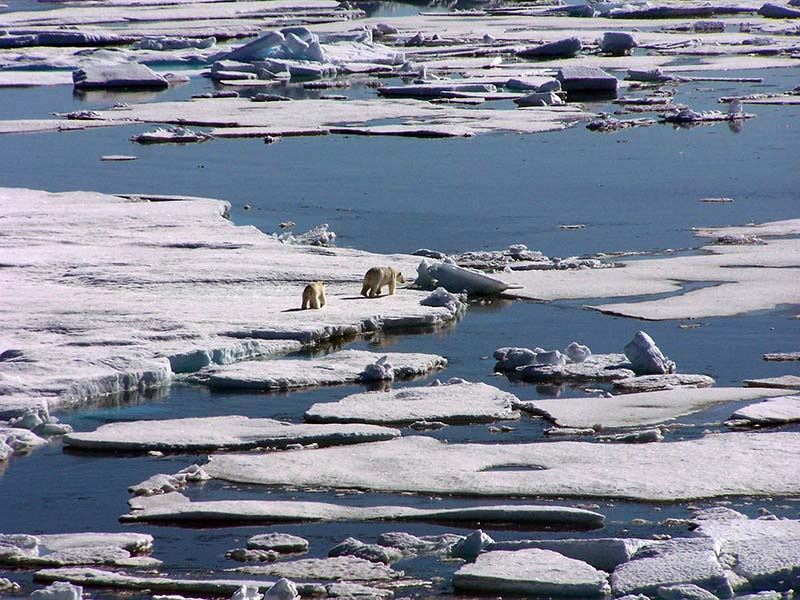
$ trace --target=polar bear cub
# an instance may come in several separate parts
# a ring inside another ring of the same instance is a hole
[[[388,285],[388,295],[394,294],[397,283],[404,284],[404,279],[402,273],[391,267],[373,267],[368,270],[364,276],[361,294],[363,296],[373,297],[381,295],[381,288]]]
[[[308,308],[319,309],[326,305],[324,282],[310,282],[304,289],[302,295],[302,304],[301,309],[304,310]]]

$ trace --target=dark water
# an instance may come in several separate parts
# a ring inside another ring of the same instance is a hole
[[[274,232],[278,223],[291,218],[301,230],[327,221],[338,235],[339,244],[381,252],[410,252],[421,246],[447,251],[500,248],[520,242],[554,257],[623,250],[656,251],[697,247],[691,226],[740,224],[798,217],[799,107],[757,107],[746,108],[757,115],[737,134],[723,124],[689,130],[658,126],[610,135],[591,134],[580,126],[564,132],[536,135],[496,134],[467,139],[431,141],[404,139],[327,137],[290,139],[268,146],[257,140],[216,140],[200,145],[135,146],[127,138],[148,128],[139,125],[82,132],[0,136],[0,184],[57,191],[81,189],[106,192],[200,195],[230,200],[233,221]],[[682,329],[676,321],[648,323],[599,314],[584,308],[589,301],[545,303],[501,302],[473,305],[460,322],[440,332],[384,334],[348,341],[346,346],[373,350],[432,352],[447,356],[450,367],[439,375],[492,383],[525,399],[582,394],[581,388],[552,389],[517,383],[492,375],[492,351],[503,345],[562,348],[575,339],[600,352],[619,352],[638,329],[646,329],[683,372],[709,373],[722,385],[739,385],[742,379],[800,373],[797,363],[768,363],[761,360],[763,352],[796,350],[800,327],[796,306],[737,317],[704,319],[696,329]],[[339,524],[197,529],[120,525],[116,519],[127,510],[127,487],[157,473],[173,473],[205,456],[131,457],[64,453],[57,441],[41,451],[0,464],[0,532],[141,531],[156,535],[156,557],[165,561],[164,571],[174,576],[221,576],[223,569],[238,565],[223,558],[226,550],[243,545],[248,536],[270,529],[298,534],[311,540],[310,556],[325,556],[328,548],[350,534],[370,543],[382,531],[403,530],[418,534],[465,530],[420,524]],[[142,398],[61,413],[62,419],[83,431],[111,421],[236,414],[301,421],[303,412],[314,402],[332,401],[364,388],[345,386],[285,394],[221,394],[176,383],[165,397]],[[194,499],[249,498],[299,498],[355,504],[461,505],[488,501],[375,494],[313,494],[213,482],[188,491]],[[75,97],[67,86],[0,90],[0,118],[45,118],[51,112],[108,106],[121,99],[111,96]],[[665,530],[656,524],[668,516],[688,516],[686,504],[661,506],[622,502],[597,502],[608,521],[605,529],[579,536],[650,535]],[[800,68],[764,71],[762,86],[704,83],[682,86],[677,99],[700,109],[716,108],[716,97],[735,93],[792,89],[800,79]],[[523,417],[509,434],[490,434],[485,426],[451,427],[431,435],[452,441],[515,442],[542,440],[543,422]],[[794,499],[736,499],[730,505],[755,517],[764,506],[777,515],[797,518],[800,508]],[[734,407],[726,406],[684,419],[670,439],[701,434],[695,425],[723,419]],[[448,576],[455,567],[424,558],[396,565],[415,577]],[[168,91],[158,99],[183,98],[212,87],[205,79]],[[490,531],[495,539],[570,535],[574,533]],[[136,154],[138,161],[121,163],[100,162],[104,154]],[[735,198],[732,204],[707,204],[698,201],[707,196]],[[28,572],[4,574],[30,587]],[[586,230],[563,231],[559,224],[586,223]],[[429,384],[431,378],[406,385]]]

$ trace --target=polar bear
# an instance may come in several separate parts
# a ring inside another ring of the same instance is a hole
[[[301,310],[304,310],[308,308],[319,309],[326,305],[324,282],[310,282],[304,289],[302,295],[302,303]]]
[[[391,267],[373,267],[368,270],[364,276],[361,294],[363,296],[373,297],[381,295],[381,287],[388,285],[388,295],[394,294],[397,283],[404,283],[404,278],[400,272]]]

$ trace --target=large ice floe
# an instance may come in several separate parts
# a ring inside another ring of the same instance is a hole
[[[597,512],[578,508],[543,505],[487,505],[457,508],[417,508],[405,506],[387,506],[353,507],[321,502],[240,500],[193,501],[176,491],[164,495],[135,497],[130,500],[131,512],[121,517],[122,521],[193,523],[214,522],[222,524],[247,522],[370,521],[385,520],[473,524],[478,523],[525,527],[532,524],[577,529],[592,529],[602,526],[605,517]]]
[[[775,397],[781,393],[776,390],[763,388],[682,388],[626,394],[610,397],[588,397],[547,399],[520,402],[518,406],[525,410],[546,418],[563,427],[594,427],[600,429],[636,427],[670,422],[680,417],[703,410],[720,403]]]
[[[423,387],[411,387],[384,392],[370,392],[348,396],[336,402],[314,404],[305,412],[305,420],[312,423],[343,423],[410,424],[419,421],[435,421],[447,423],[472,423],[519,418],[519,413],[515,410],[516,396],[483,383],[471,383],[457,380],[446,384]]]
[[[2,188],[0,194],[5,234],[0,242],[5,267],[0,271],[4,308],[0,320],[4,335],[0,356],[0,419],[84,403],[91,399],[144,392],[168,386],[175,373],[191,373],[204,367],[289,353],[306,344],[341,336],[395,327],[434,326],[457,318],[451,307],[422,305],[427,293],[406,289],[379,299],[342,302],[341,298],[357,294],[364,272],[376,264],[388,263],[403,271],[412,272],[419,259],[406,255],[378,256],[350,249],[328,248],[323,255],[309,246],[284,244],[250,227],[237,227],[225,219],[228,203],[208,199],[127,198],[84,192],[56,194],[30,190]],[[328,305],[320,311],[299,311],[301,292],[308,281],[327,281]],[[445,365],[440,357],[429,357],[407,366],[419,373]],[[398,375],[409,373],[398,357]],[[351,368],[361,370],[380,355]]]
[[[64,437],[64,443],[67,447],[102,451],[165,451],[169,452],[202,451],[221,449],[242,450],[269,447],[284,447],[295,444],[334,445],[387,440],[399,436],[400,432],[394,429],[369,425],[300,425],[269,419],[252,419],[242,416],[215,417],[112,423],[102,426],[93,432],[72,433]]]
[[[502,281],[520,288],[508,289],[506,295],[544,300],[591,298],[622,298],[635,295],[666,294],[663,298],[591,305],[595,309],[605,313],[649,320],[700,318],[716,316],[729,316],[800,303],[800,293],[790,274],[797,269],[800,244],[796,236],[800,230],[800,219],[743,227],[697,229],[695,233],[699,237],[716,239],[728,235],[755,235],[764,239],[766,244],[710,244],[703,247],[700,255],[618,261],[619,269],[582,269],[566,271],[513,271],[500,274]],[[689,291],[683,289],[684,281],[709,284]]]
[[[218,389],[238,389],[283,390],[306,387],[410,378],[420,376],[447,366],[447,360],[441,356],[416,353],[393,353],[386,355],[357,350],[341,350],[315,359],[305,360],[279,359],[263,361],[250,361],[227,366],[211,367],[192,376],[189,380],[202,383]]]
[[[792,494],[800,492],[800,472],[797,468],[796,444],[800,442],[800,434],[793,432],[775,433],[736,433],[714,434],[697,439],[662,444],[612,445],[581,442],[562,442],[509,445],[471,444],[447,444],[431,438],[416,436],[354,446],[262,455],[229,454],[212,456],[205,469],[214,478],[244,483],[317,487],[352,488],[406,492],[501,496],[577,496],[623,498],[658,501],[669,501],[730,495],[759,495]],[[736,460],[719,459],[726,456],[735,456]]]

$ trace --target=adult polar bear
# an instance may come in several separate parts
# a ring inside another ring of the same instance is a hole
[[[405,282],[401,272],[397,271],[392,267],[373,267],[368,270],[364,276],[361,294],[363,296],[372,298],[381,295],[381,291],[384,286],[388,286],[388,295],[394,294],[396,288],[396,284]]]

